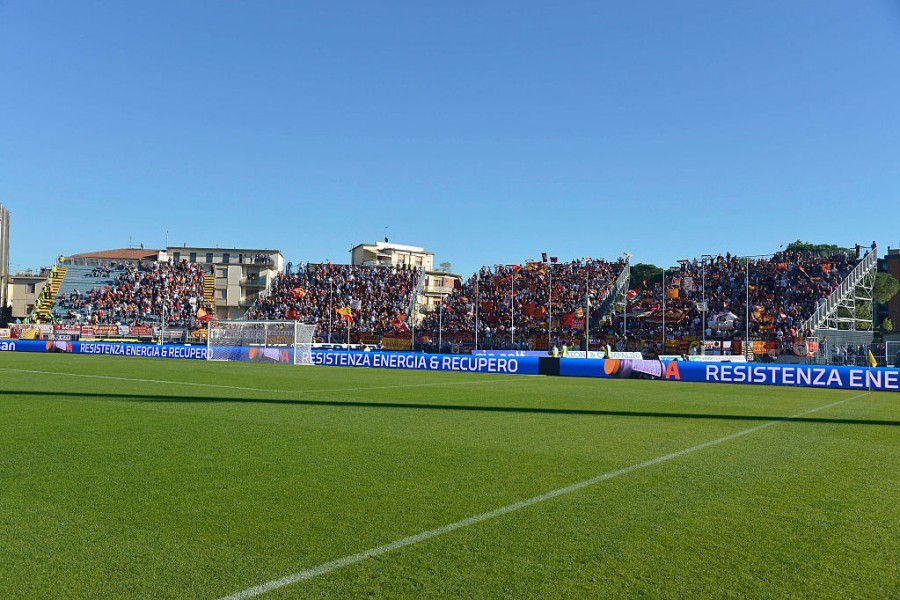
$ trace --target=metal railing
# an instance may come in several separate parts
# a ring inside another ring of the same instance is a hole
[[[803,322],[803,330],[816,330],[823,324],[832,313],[838,309],[841,300],[854,291],[857,286],[864,278],[868,272],[877,266],[877,247],[873,247],[831,294],[817,308],[811,317]]]
[[[624,290],[626,293],[630,278],[630,261],[626,261],[623,269],[617,278],[607,296],[602,302],[599,313],[601,319],[615,302],[620,293]]]
[[[418,317],[418,313],[417,310],[420,303],[420,299],[424,296],[426,276],[424,269],[419,269],[419,278],[414,291],[411,297],[407,313],[407,323],[414,323]]]
[[[444,296],[447,296],[453,293],[456,289],[452,286],[448,286],[426,285],[424,288],[424,292],[427,294],[440,294]]]
[[[246,287],[267,288],[268,280],[264,277],[244,277],[240,279],[240,286]]]

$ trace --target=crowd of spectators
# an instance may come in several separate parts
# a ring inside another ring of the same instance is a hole
[[[337,265],[308,263],[293,274],[278,274],[267,294],[261,296],[248,311],[246,318],[252,320],[295,320],[318,323],[317,336],[321,339],[328,339],[330,331],[336,342],[344,339],[347,333],[347,322],[335,309],[350,309],[351,331],[355,336],[368,334],[381,335],[388,333],[406,331],[409,308],[421,275],[421,270],[415,268]]]
[[[628,341],[644,340],[645,346],[630,349],[662,353],[662,311],[665,305],[666,340],[703,339],[725,341],[743,340],[748,330],[752,340],[777,340],[786,345],[809,334],[802,326],[864,256],[865,248],[853,250],[813,251],[788,248],[766,258],[744,258],[727,254],[682,261],[667,273],[664,282],[649,286],[633,280],[626,315],[616,313],[611,305],[615,283],[627,263],[625,258],[613,262],[588,258],[561,263],[546,260],[518,265],[484,266],[449,295],[415,327],[421,333],[459,340],[473,338],[476,332],[480,340],[501,339],[503,347],[527,347],[540,337],[558,342],[580,338],[587,325],[595,342],[625,347]],[[285,272],[278,275],[245,315],[249,320],[295,320],[318,323],[317,338],[343,340],[348,332],[347,320],[336,309],[348,309],[353,338],[408,332],[410,306],[423,272],[411,267],[369,267],[345,265],[289,263]],[[59,301],[68,321],[102,324],[143,325],[165,319],[167,327],[192,329],[203,326],[197,310],[204,307],[204,269],[196,263],[180,262],[95,267],[91,275],[113,280],[84,292],[76,290]],[[263,254],[253,260],[268,259]]]
[[[484,266],[459,289],[444,299],[439,309],[427,316],[420,328],[437,335],[439,329],[445,335],[474,334],[476,329],[476,302],[478,335],[483,339],[494,337],[518,343],[538,335],[546,335],[551,315],[554,322],[554,334],[562,336],[579,335],[584,329],[585,316],[593,321],[599,316],[612,291],[616,280],[625,266],[624,258],[614,262],[597,259],[586,258],[565,263],[543,262],[528,262],[524,266],[514,265]],[[586,310],[585,295],[590,295]]]
[[[801,250],[785,250],[766,258],[747,259],[728,254],[680,262],[680,266],[668,272],[664,285],[633,289],[628,307],[628,338],[662,341],[662,306],[665,293],[666,338],[670,340],[686,337],[704,338],[710,340],[733,340],[746,338],[748,311],[750,339],[777,340],[787,345],[795,338],[807,336],[810,332],[802,330],[803,324],[838,286],[857,264],[859,255],[848,251],[820,252]],[[620,328],[624,316],[617,315],[614,327]],[[705,299],[708,310],[705,320],[701,307]],[[749,288],[747,278],[749,268]]]
[[[113,270],[117,268],[117,264],[113,263],[107,266],[99,266],[92,268],[91,273],[91,277],[111,277]]]
[[[166,327],[192,329],[201,327],[202,323],[197,314],[198,310],[204,307],[204,272],[202,266],[190,262],[162,263],[155,262],[150,265],[120,265],[117,271],[95,270],[94,276],[110,275],[116,272],[112,283],[85,291],[75,290],[59,301],[66,313],[64,321],[93,324],[144,325],[150,323],[160,323],[164,318]]]

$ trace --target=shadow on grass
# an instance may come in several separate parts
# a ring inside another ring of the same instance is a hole
[[[400,409],[526,414],[598,416],[689,419],[704,420],[760,421],[789,420],[793,422],[852,425],[899,426],[900,421],[851,419],[816,417],[797,417],[793,418],[777,415],[741,415],[644,411],[500,406],[353,401],[345,400],[281,399],[265,398],[231,398],[187,396],[170,396],[135,394],[120,394],[93,392],[56,392],[33,390],[2,390],[0,395],[97,399],[127,402],[174,403],[225,403],[290,405],[341,408]]]

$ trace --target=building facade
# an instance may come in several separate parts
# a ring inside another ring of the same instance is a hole
[[[267,249],[194,247],[185,245],[180,247],[172,246],[162,249],[122,249],[80,254],[64,257],[64,264],[74,264],[91,266],[108,265],[112,263],[149,264],[156,262],[189,262],[201,265],[214,282],[211,300],[215,306],[216,319],[238,319],[243,317],[247,310],[268,287],[273,279],[284,267],[284,258],[280,251]]]
[[[371,244],[360,244],[353,247],[351,251],[351,264],[357,266],[385,266],[422,268],[426,271],[432,271],[434,254],[420,247],[391,243],[387,241]]]
[[[29,272],[17,273],[9,278],[10,322],[22,322],[31,315],[40,294],[47,282],[48,272],[43,271],[37,274]]]
[[[284,270],[285,262],[282,254],[279,250],[234,248],[226,249],[182,246],[166,248],[165,259],[175,261],[186,261],[209,266],[215,279],[213,300],[215,305],[217,319],[241,319],[254,303],[269,287],[273,279]]]
[[[438,310],[440,303],[454,292],[454,290],[461,286],[462,281],[460,275],[439,271],[426,271],[423,292],[422,312],[429,313]]]
[[[441,301],[452,293],[461,283],[461,276],[434,269],[434,254],[420,247],[391,243],[386,240],[372,244],[358,244],[351,249],[351,264],[355,266],[383,266],[420,268],[424,271],[424,281],[417,299],[419,315],[436,311]]]
[[[881,270],[890,274],[895,278],[900,280],[900,249],[893,249],[889,248],[886,256],[881,262]],[[887,304],[886,312],[883,316],[890,318],[893,324],[893,332],[900,332],[900,293],[897,293]]]

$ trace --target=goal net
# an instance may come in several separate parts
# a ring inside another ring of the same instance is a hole
[[[207,360],[255,362],[271,362],[301,364],[312,364],[312,345],[316,324],[307,324],[294,321],[210,321],[207,339]]]
[[[885,355],[886,366],[891,366],[900,367],[900,341],[886,341]]]

